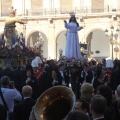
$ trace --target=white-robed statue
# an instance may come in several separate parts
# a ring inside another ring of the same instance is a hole
[[[80,27],[77,21],[76,20],[75,16],[76,15],[72,14],[71,15],[69,22],[68,24],[67,21],[64,20],[65,26],[66,30],[67,28],[66,43],[65,56],[68,58],[75,58],[79,59],[81,57],[80,46],[79,42],[78,31],[82,29],[84,27]]]

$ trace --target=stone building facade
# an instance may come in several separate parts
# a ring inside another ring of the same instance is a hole
[[[69,21],[70,16],[69,14],[70,12],[74,12],[76,16],[77,20],[80,25],[84,27],[85,28],[78,32],[79,36],[79,41],[82,45],[87,44],[87,50],[81,49],[82,52],[87,52],[89,57],[93,57],[99,59],[105,58],[110,56],[110,57],[114,59],[116,58],[120,58],[120,52],[116,52],[115,49],[116,48],[120,49],[120,33],[118,30],[116,33],[116,28],[120,29],[120,0],[114,0],[114,2],[111,0],[57,0],[1,0],[0,3],[0,34],[2,34],[4,30],[4,23],[9,14],[9,12],[8,7],[13,6],[16,10],[16,15],[19,19],[26,20],[27,24],[26,25],[22,25],[16,24],[16,28],[18,32],[23,32],[26,39],[26,44],[27,46],[34,45],[37,43],[39,36],[39,32],[44,40],[44,43],[42,48],[43,52],[43,57],[49,59],[58,59],[59,57],[59,48],[63,49],[63,56],[65,52],[66,36],[66,29],[64,28],[64,24],[63,20],[65,20]],[[111,24],[114,28],[114,34],[118,34],[117,38],[113,37],[111,43],[110,39],[111,40],[109,35],[107,36],[106,37],[105,32],[106,28],[108,30],[108,34],[111,34],[111,28],[110,30]]]

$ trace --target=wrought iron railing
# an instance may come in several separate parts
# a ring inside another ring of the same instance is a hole
[[[99,13],[104,13],[109,12],[107,13],[112,12],[118,12],[116,13],[120,12],[120,9],[113,9],[109,10],[108,8],[100,9],[96,9],[92,8],[92,9],[89,7],[85,8],[75,8],[69,9],[65,8],[57,9],[30,9],[25,11],[27,12],[22,14],[28,16],[38,16],[45,15],[43,16],[48,15],[56,15],[69,14],[71,12],[75,12],[77,14],[84,14]],[[0,14],[1,17],[4,17],[9,15],[9,11],[2,11]]]

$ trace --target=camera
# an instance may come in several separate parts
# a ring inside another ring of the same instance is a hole
[[[8,87],[13,89],[15,86],[14,85],[14,81],[10,81],[10,86]]]

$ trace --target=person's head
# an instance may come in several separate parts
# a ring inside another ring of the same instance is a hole
[[[81,98],[86,100],[89,101],[90,101],[91,97],[95,96],[94,95],[94,90],[93,86],[89,83],[83,83],[81,87],[81,91],[80,89],[81,94]]]
[[[29,78],[31,78],[32,74],[32,72],[29,68],[26,72],[26,76]]]
[[[38,68],[39,67],[35,66],[34,65],[33,70],[34,73],[37,72]]]
[[[10,78],[8,76],[5,76],[1,77],[1,85],[7,87],[11,86],[10,85]]]
[[[60,64],[59,66],[59,70],[62,71],[64,71],[65,67],[63,64]]]
[[[102,64],[106,64],[106,59],[102,59]]]
[[[76,18],[73,14],[70,18],[69,22],[77,22],[76,19]]]
[[[97,74],[97,78],[104,78],[105,74],[105,71],[103,70],[98,70],[96,74]]]
[[[22,91],[23,98],[24,97],[31,97],[32,95],[32,87],[31,87],[28,85],[25,86],[23,86]]]
[[[14,11],[13,7],[11,7],[10,12],[10,17],[14,17],[15,15],[15,9]]]
[[[120,86],[119,84],[116,90],[117,96],[120,97]]]
[[[83,67],[84,70],[87,71],[88,71],[89,67],[86,63]]]
[[[97,95],[101,95],[106,98],[108,107],[110,104],[111,106],[112,100],[112,91],[110,87],[106,85],[102,85],[98,86],[98,87],[96,91],[98,91],[96,93]]]
[[[10,69],[11,68],[11,64],[7,63],[5,66],[5,69]]]
[[[58,72],[55,70],[53,70],[52,73],[52,78],[57,78],[58,76]]]
[[[96,95],[92,97],[90,103],[90,110],[94,118],[94,116],[97,116],[104,115],[104,113],[107,107],[107,102],[106,98],[101,95]]]
[[[77,99],[74,107],[74,110],[77,110],[87,113],[89,112],[89,104],[86,100],[82,99],[78,99],[78,101]]]
[[[88,116],[83,112],[81,112],[76,110],[74,111],[69,112],[66,118],[66,120],[89,120]]]
[[[46,64],[44,66],[44,71],[49,71],[49,66],[50,65]]]

